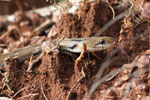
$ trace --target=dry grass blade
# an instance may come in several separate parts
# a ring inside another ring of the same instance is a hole
[[[22,91],[26,89],[28,87],[25,87],[21,89],[14,94],[11,98],[13,98],[17,95]]]

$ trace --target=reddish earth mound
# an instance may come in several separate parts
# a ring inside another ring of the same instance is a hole
[[[128,100],[146,100],[150,99],[150,73],[146,70],[149,70],[150,66],[150,52],[148,49],[150,48],[149,39],[148,35],[142,35],[144,31],[148,29],[149,25],[149,21],[147,13],[140,10],[134,10],[134,13],[121,19],[117,22],[116,22],[101,35],[104,36],[108,36],[112,37],[117,38],[116,46],[104,51],[96,52],[96,55],[100,57],[102,60],[95,59],[97,58],[90,53],[84,55],[84,56],[77,66],[77,67],[74,66],[76,57],[69,56],[65,54],[48,54],[42,57],[39,62],[34,65],[33,71],[30,74],[26,71],[28,67],[32,60],[28,59],[21,61],[17,58],[9,58],[5,60],[4,67],[2,71],[0,86],[1,96],[11,97],[20,90],[21,90],[13,99],[28,100],[46,100],[46,98],[52,100],[82,100],[87,94],[87,100],[97,100],[101,99],[108,100],[120,100],[124,98],[128,98]],[[42,23],[46,18],[41,17],[37,14],[33,13],[29,18],[29,14],[25,14],[20,12],[15,13],[16,17],[16,23],[9,23],[5,21],[0,22],[0,29],[1,31],[0,42],[7,45],[5,48],[12,50],[36,43],[40,43],[45,40],[47,40],[51,37],[48,33],[49,31],[57,33],[52,38],[61,38],[63,35],[66,38],[89,37],[94,35],[95,33],[112,19],[113,13],[111,7],[115,7],[120,4],[117,0],[109,2],[87,2],[83,3],[79,10],[76,14],[63,14],[60,19],[58,23],[52,22],[44,31],[36,32],[32,30]],[[103,79],[108,73],[117,69],[124,68],[116,74],[111,75],[111,77],[96,88],[96,90],[89,95],[92,86],[99,68],[101,68],[108,59],[108,61],[103,72],[102,77]],[[131,7],[131,4],[120,9],[115,9],[115,14],[119,14],[129,7]],[[119,48],[117,53],[114,53],[112,57],[104,58],[108,55],[113,51],[117,49],[115,48]],[[133,9],[139,8],[138,0],[133,2],[134,4],[132,8]],[[4,48],[3,45],[0,49],[1,52],[4,52]],[[38,38],[31,38],[38,34]],[[143,7],[148,2],[144,2],[142,6]],[[79,54],[72,54],[76,56],[79,56]],[[130,40],[128,44],[126,40]]]

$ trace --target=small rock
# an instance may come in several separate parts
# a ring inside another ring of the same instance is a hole
[[[127,81],[129,78],[129,76],[127,75],[125,75],[121,77],[122,82],[123,81]]]
[[[144,90],[145,90],[146,86],[146,84],[141,84],[137,86],[137,88],[139,91]]]
[[[142,16],[148,18],[150,18],[150,3],[145,3],[143,7]]]
[[[20,24],[20,27],[24,27],[29,25],[30,22],[28,21],[24,21],[20,22],[19,26]]]
[[[146,50],[145,54],[148,55],[150,55],[150,50]]]
[[[145,55],[141,56],[138,60],[138,66],[139,68],[143,68],[147,65],[150,64],[150,62],[149,58]]]
[[[25,37],[30,37],[32,33],[30,32],[32,31],[26,31],[25,33],[24,31],[22,35]]]
[[[13,99],[6,97],[0,97],[0,100],[13,100]]]
[[[150,100],[150,96],[146,96],[141,99],[142,100]]]
[[[52,25],[52,29],[51,27],[49,34],[48,32],[48,38],[52,38],[56,36],[58,33],[58,28],[56,28],[55,24],[53,27]]]

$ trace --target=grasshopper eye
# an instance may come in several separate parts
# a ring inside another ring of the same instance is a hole
[[[101,39],[100,41],[99,39],[99,44],[105,44],[105,40]]]

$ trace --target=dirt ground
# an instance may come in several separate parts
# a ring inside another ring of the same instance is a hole
[[[89,37],[95,35],[99,29],[105,25],[111,20],[114,15],[116,16],[129,9],[129,13],[118,21],[114,23],[105,31],[100,36],[109,36],[117,39],[116,44],[112,47],[104,51],[96,52],[96,55],[102,59],[100,60],[96,59],[91,53],[83,55],[84,56],[77,66],[77,69],[75,66],[75,60],[79,55],[80,54],[73,54],[77,57],[73,57],[66,54],[58,53],[60,54],[48,54],[43,56],[34,66],[34,67],[30,73],[27,70],[29,65],[32,61],[31,57],[20,60],[21,59],[16,57],[14,58],[8,57],[4,62],[4,67],[1,71],[0,82],[0,96],[12,98],[16,100],[82,100],[83,98],[86,100],[144,100],[150,100],[150,74],[149,70],[150,66],[150,38],[148,34],[149,32],[150,4],[149,0],[145,0],[142,2],[139,0],[132,0],[126,3],[126,2],[118,0],[100,0],[100,2],[89,2],[85,1],[81,6],[76,14],[63,13],[59,21],[55,22],[51,20],[50,24],[43,30],[34,31],[35,29],[45,21],[55,16],[42,17],[35,13],[28,13],[18,12],[14,13],[15,17],[15,22],[10,22],[3,18],[0,23],[0,44],[1,42],[0,51],[2,53],[14,50],[18,48],[22,48],[29,45],[33,45],[51,39],[59,39],[63,36],[66,38],[72,38]],[[96,83],[93,85],[97,78],[99,70],[102,66],[106,67],[103,72],[101,77],[98,77],[99,84],[94,91],[91,90],[95,88]],[[104,77],[110,72],[118,70],[118,73],[110,75],[109,79]]]

